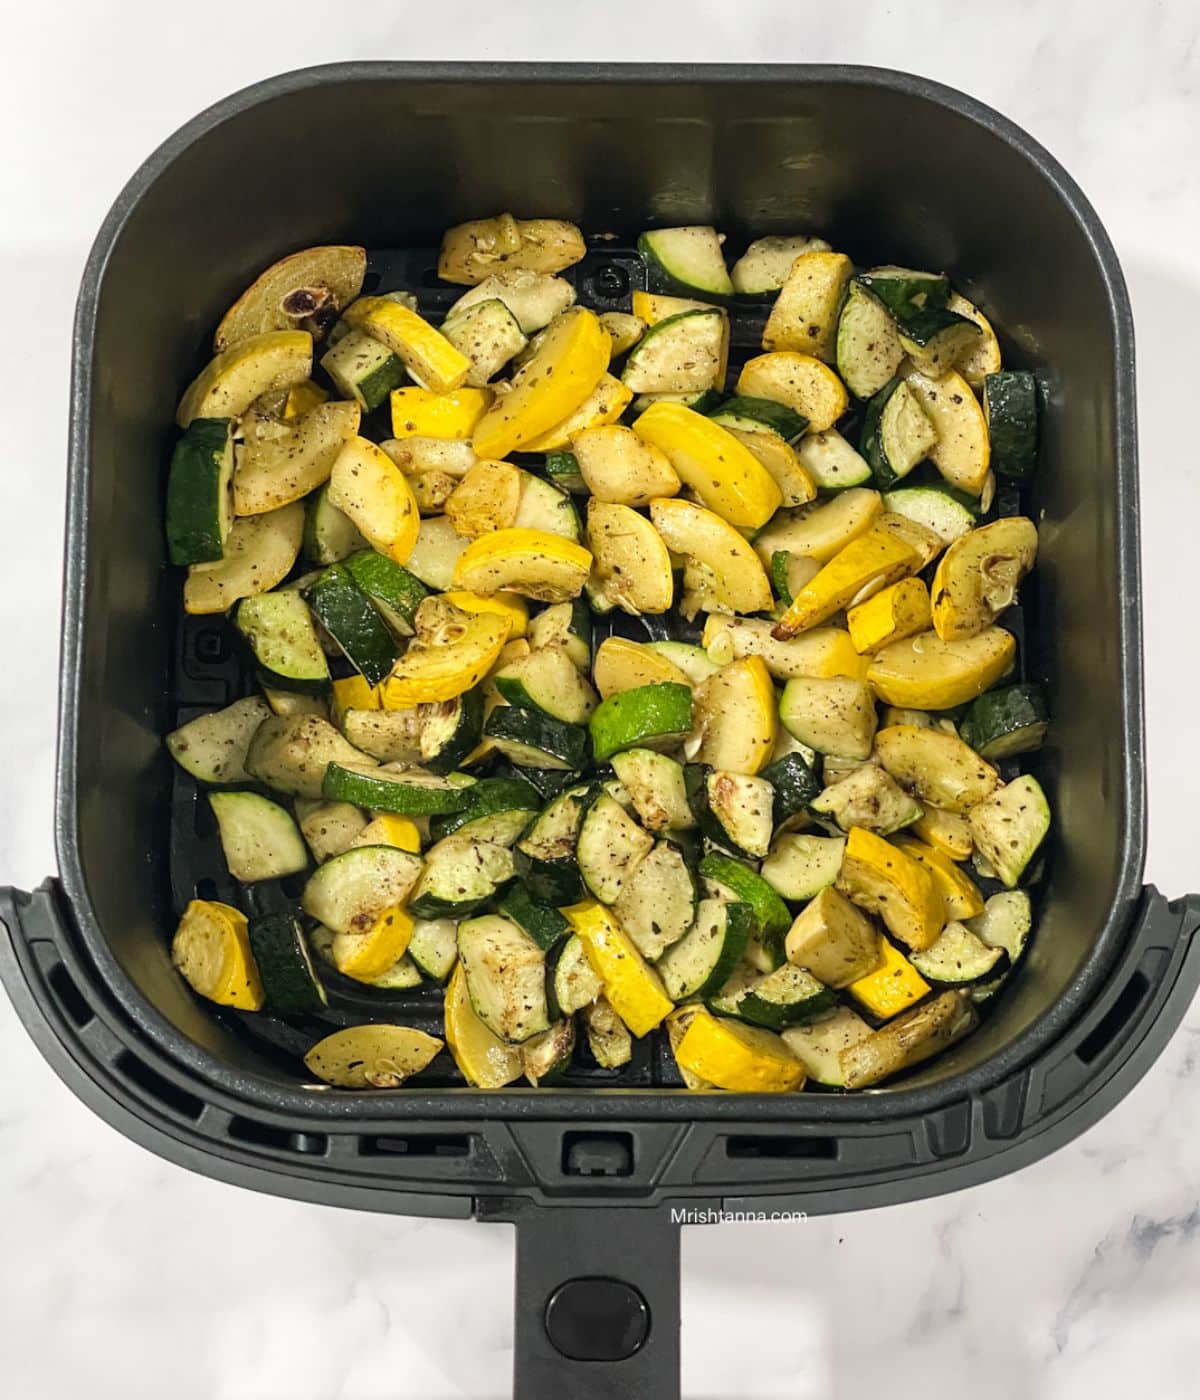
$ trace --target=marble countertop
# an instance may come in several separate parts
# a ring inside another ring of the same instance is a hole
[[[610,3],[586,16],[545,0],[379,7],[210,1],[199,13],[69,0],[9,16],[0,112],[7,137],[0,259],[8,332],[0,345],[5,455],[0,513],[11,531],[0,557],[0,616],[11,670],[0,692],[0,876],[26,888],[53,870],[51,803],[68,356],[74,292],[90,238],[127,175],[162,138],[210,101],[274,71],[350,57],[844,61],[906,68],[966,89],[1016,119],[1060,157],[1098,207],[1126,268],[1137,322],[1142,466],[1150,832],[1147,878],[1174,895],[1197,887],[1195,701],[1200,675],[1192,612],[1200,477],[1186,406],[1195,398],[1200,296],[1200,10],[1189,0],[1130,6],[1106,0],[926,0],[920,7],[846,1],[827,10],[790,3]],[[356,1400],[507,1396],[511,1361],[511,1230],[359,1214],[274,1200],[203,1179],[148,1155],[96,1119],[54,1078],[4,1003],[0,1008],[0,1391],[19,1399]],[[943,1199],[805,1223],[694,1229],[683,1234],[684,1383],[689,1398],[854,1400],[876,1386],[892,1400],[968,1393],[976,1400],[1091,1400],[1137,1389],[1160,1400],[1195,1395],[1194,1325],[1200,1302],[1200,1006],[1133,1094],[1071,1146],[1017,1175]]]

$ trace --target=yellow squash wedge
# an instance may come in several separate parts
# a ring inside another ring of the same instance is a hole
[[[855,903],[880,917],[893,935],[915,951],[927,948],[937,937],[945,924],[945,911],[942,899],[931,877],[923,867],[893,844],[872,832],[857,826],[849,830],[837,888]]]
[[[606,638],[597,649],[593,669],[593,679],[600,696],[605,699],[614,694],[652,684],[689,684],[687,676],[667,659],[647,645],[613,634]]]
[[[422,845],[421,830],[411,818],[389,813],[380,813],[363,828],[353,840],[352,845],[389,845],[412,854],[420,854]]]
[[[287,390],[280,413],[282,420],[288,421],[299,417],[328,400],[330,396],[327,390],[311,380],[304,380]]]
[[[417,386],[405,386],[391,391],[390,406],[393,437],[397,439],[420,437],[451,441],[470,440],[478,423],[492,402],[494,395],[491,389],[462,387],[443,393]]]
[[[992,624],[998,615],[1015,601],[1019,584],[1033,566],[1039,542],[1035,522],[1023,516],[1007,517],[968,532],[952,543],[939,563],[932,585],[932,626],[944,641],[959,641],[973,636]]]
[[[472,367],[472,361],[414,310],[388,297],[360,297],[343,315],[347,323],[359,329],[386,346],[401,359],[409,373],[420,385],[436,393],[447,393],[463,385]]]
[[[922,816],[908,829],[924,842],[953,861],[960,862],[969,859],[973,851],[974,843],[969,823],[965,817],[925,805]]]
[[[244,425],[245,437],[238,451],[233,481],[234,509],[237,516],[253,515],[272,510],[308,495],[328,480],[335,458],[346,441],[358,433],[362,411],[357,403],[337,401],[323,403],[285,425],[276,420]]]
[[[574,223],[552,218],[517,219],[507,211],[494,217],[470,221],[450,228],[444,234],[439,254],[438,274],[443,280],[466,285],[475,285],[494,274],[508,270],[523,269],[549,275],[581,261],[587,249],[581,231]]]
[[[964,815],[1001,785],[998,771],[957,736],[929,727],[900,724],[880,729],[876,736],[876,756],[879,763],[904,787],[941,810]]]
[[[770,431],[748,431],[726,426],[727,431],[753,455],[767,471],[780,489],[783,508],[795,508],[812,502],[817,497],[817,488],[807,470],[802,464],[794,447],[777,434]]]
[[[178,408],[177,424],[184,429],[196,418],[220,418],[241,417],[258,397],[273,390],[284,389],[309,378],[312,369],[313,341],[309,332],[297,330],[278,330],[250,336],[216,355],[185,391]]]
[[[849,401],[845,388],[835,372],[815,356],[794,351],[774,351],[751,359],[744,365],[737,382],[737,394],[770,399],[786,404],[807,419],[810,432],[822,432],[831,427],[846,411]]]
[[[827,679],[846,677],[858,680],[865,679],[869,661],[857,653],[847,632],[833,627],[815,628],[787,641],[776,640],[772,635],[772,623],[769,619],[711,614],[706,621],[702,641],[710,660],[720,665],[749,656],[760,656],[772,676],[778,679],[806,678]]]
[[[847,611],[847,624],[850,638],[856,651],[861,654],[873,654],[888,644],[927,630],[931,624],[931,616],[929,590],[922,579],[910,577],[901,580]]]
[[[632,615],[660,614],[668,611],[672,603],[674,584],[670,555],[666,545],[650,520],[629,507],[592,498],[587,506],[587,540],[594,560],[588,590],[596,604],[615,606]]]
[[[194,991],[212,1001],[244,1010],[257,1011],[264,1005],[263,989],[249,943],[247,919],[238,909],[216,901],[192,900],[187,906],[174,935],[171,951],[172,962]]]
[[[302,503],[297,501],[265,513],[236,519],[225,541],[223,558],[212,562],[190,566],[184,586],[183,597],[185,611],[192,615],[224,612],[241,598],[253,596],[272,589],[286,577],[299,553],[304,527],[305,511]]]
[[[352,979],[369,982],[380,976],[395,964],[405,953],[413,933],[413,921],[402,907],[396,906],[382,911],[368,931],[336,933],[332,947],[333,959],[339,971]]]
[[[710,764],[713,768],[746,775],[756,775],[771,761],[778,733],[778,708],[771,678],[762,656],[750,656],[724,666],[695,689],[693,700],[693,734],[688,742],[689,756],[696,762]]]
[[[511,528],[515,522],[520,502],[522,485],[520,472],[511,462],[480,460],[465,473],[445,502],[445,513],[459,535],[473,539]]]
[[[794,511],[780,514],[755,537],[754,547],[766,566],[770,566],[772,554],[778,549],[826,563],[851,542],[872,528],[883,512],[882,498],[878,492],[867,488],[851,488],[839,493],[831,500]]]
[[[631,429],[615,424],[585,430],[575,435],[570,444],[584,481],[592,496],[598,500],[633,507],[643,507],[656,497],[672,497],[680,491],[680,480],[665,454],[657,448],[642,441]]]
[[[1012,667],[1016,643],[1011,633],[994,626],[965,641],[944,642],[931,630],[889,645],[877,654],[868,672],[868,681],[882,702],[893,706],[938,711],[964,704],[991,688]]]
[[[579,434],[589,430],[615,424],[633,399],[632,391],[618,379],[604,372],[594,388],[577,408],[561,422],[526,444],[521,450],[535,452],[552,452],[568,447]]]
[[[593,556],[587,549],[559,535],[533,529],[513,528],[498,531],[472,542],[456,560],[453,575],[453,586],[486,595],[507,591],[546,602],[568,601],[582,593],[591,569]]]
[[[706,1010],[699,1010],[689,1021],[675,1051],[675,1056],[681,1070],[717,1088],[737,1092],[784,1092],[803,1088],[806,1071],[780,1037],[769,1031],[726,1018],[718,1018]]]
[[[534,354],[513,376],[511,390],[496,400],[476,426],[473,446],[480,457],[502,459],[515,450],[526,449],[577,410],[594,390],[607,369],[612,341],[594,313],[581,307],[572,307],[558,316],[545,331]]]
[[[835,343],[839,317],[847,283],[855,270],[851,259],[844,254],[831,251],[812,251],[800,255],[794,261],[774,303],[762,337],[763,348],[769,351],[801,351],[831,363],[835,357]]]
[[[642,441],[661,450],[684,485],[694,491],[706,507],[733,526],[756,529],[764,524],[782,503],[782,492],[772,476],[751,452],[719,424],[681,404],[663,401],[653,404],[633,423],[633,430]]]
[[[869,587],[880,588],[920,568],[920,556],[904,541],[890,532],[876,526],[847,545],[797,594],[772,631],[778,640],[785,640],[827,619],[850,604]]]
[[[444,1026],[447,1042],[457,1067],[469,1084],[484,1089],[501,1088],[519,1078],[523,1071],[520,1047],[507,1043],[493,1033],[479,1018],[472,1007],[463,963],[458,962],[453,969],[444,997]]]
[[[328,500],[346,515],[374,548],[400,564],[407,562],[416,544],[421,522],[419,508],[407,479],[385,452],[367,439],[357,436],[345,443],[334,462],[328,485]]]
[[[848,989],[851,995],[876,1016],[885,1019],[895,1016],[921,1000],[931,990],[930,986],[903,954],[886,938],[881,938],[882,963],[876,970],[849,984]]]
[[[256,278],[224,315],[215,332],[213,348],[217,353],[258,334],[304,328],[304,323],[317,313],[324,322],[360,294],[366,268],[366,254],[364,248],[350,245],[326,245],[305,249],[280,259]]]
[[[937,849],[906,835],[898,835],[894,843],[926,869],[943,900],[947,921],[972,918],[984,912],[985,901],[979,889],[966,873],[961,870],[952,859]]]
[[[650,519],[672,553],[684,557],[684,594],[679,607],[689,620],[700,611],[748,613],[770,610],[773,600],[767,574],[753,548],[735,528],[714,512],[681,498],[659,498],[650,503]]]
[[[962,376],[953,371],[934,379],[913,370],[904,379],[915,394],[937,432],[938,441],[928,454],[943,477],[952,485],[976,497],[982,492],[990,468],[990,443],[983,411],[970,386]]]
[[[525,637],[528,626],[528,608],[525,598],[516,593],[498,593],[487,596],[464,590],[453,590],[442,594],[444,600],[466,613],[489,613],[500,617],[508,623],[509,629],[506,641]]]
[[[367,1023],[344,1028],[326,1037],[313,1046],[304,1057],[305,1067],[326,1083],[346,1089],[392,1089],[401,1087],[405,1081],[426,1068],[443,1048],[442,1040],[411,1027],[373,1023]]]
[[[712,304],[697,300],[653,293],[636,289],[632,294],[632,314],[644,321],[648,326],[688,310],[712,310]]]
[[[355,673],[347,677],[334,680],[331,686],[334,718],[339,725],[347,712],[353,710],[377,710],[383,708],[383,702],[381,686],[372,687],[361,674]]]
[[[993,329],[987,317],[973,304],[957,293],[952,293],[947,303],[947,310],[975,322],[982,333],[958,360],[955,367],[973,389],[980,390],[988,374],[999,372],[1002,367],[1001,352]]]
[[[384,704],[387,709],[406,709],[418,704],[450,700],[472,688],[484,679],[497,659],[508,635],[508,624],[504,618],[491,614],[479,613],[468,617],[452,640],[437,639],[426,642],[419,637],[412,641],[382,686]]]
[[[590,963],[603,982],[605,995],[611,1006],[633,1035],[641,1037],[660,1024],[673,1009],[674,1004],[665,992],[658,974],[643,957],[610,910],[595,901],[587,901],[561,910],[582,941]]]

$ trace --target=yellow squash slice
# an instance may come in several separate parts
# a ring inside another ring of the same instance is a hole
[[[177,424],[184,429],[196,418],[220,418],[241,417],[261,395],[296,384],[309,378],[312,369],[313,341],[308,331],[278,330],[251,336],[216,355],[185,391],[177,412]]]
[[[304,528],[305,511],[302,502],[296,501],[273,511],[237,519],[225,540],[223,558],[212,562],[190,566],[183,590],[184,609],[188,614],[208,614],[224,612],[240,599],[268,591],[285,578],[298,556]]]
[[[658,974],[643,957],[610,910],[595,901],[587,901],[561,910],[582,941],[592,967],[604,983],[605,996],[614,1010],[633,1035],[641,1037],[660,1024],[673,1009],[674,1004],[665,992]]]
[[[640,290],[635,290],[632,295],[632,307],[633,315],[641,319],[649,326],[667,318],[691,310],[712,310],[712,304],[694,299],[677,297]]]
[[[838,321],[847,283],[853,274],[853,263],[846,255],[831,251],[812,251],[801,254],[794,261],[774,303],[762,337],[763,348],[769,351],[802,351],[823,361],[833,362]]]
[[[900,724],[881,729],[876,736],[876,756],[883,767],[904,787],[941,810],[963,814],[988,797],[1001,784],[998,771],[957,736],[929,727]]]
[[[1039,541],[1035,524],[1025,516],[1006,517],[964,534],[951,544],[938,565],[931,588],[933,628],[944,641],[956,641],[972,637],[987,627],[1016,599],[1019,584],[1033,566]]]
[[[748,656],[760,656],[772,676],[778,679],[806,678],[827,679],[846,677],[857,680],[865,679],[869,662],[856,651],[848,633],[833,627],[815,628],[787,641],[776,640],[772,635],[772,622],[768,619],[711,614],[706,621],[702,641],[710,660],[721,666]]]
[[[421,386],[437,393],[446,393],[463,386],[472,367],[472,361],[417,312],[399,302],[386,297],[360,297],[346,310],[345,321],[385,345],[401,359],[409,373]]]
[[[873,526],[883,513],[882,498],[878,492],[867,488],[851,488],[837,494],[832,500],[791,512],[782,512],[754,538],[754,548],[768,567],[774,551],[782,550],[825,563]]]
[[[693,734],[688,747],[695,746],[694,761],[733,773],[756,775],[771,761],[778,733],[778,707],[770,674],[761,656],[750,656],[724,666],[696,688],[693,699]]]
[[[328,500],[346,515],[374,548],[400,564],[407,562],[417,541],[420,525],[419,507],[406,477],[384,451],[367,439],[355,436],[344,445],[334,462],[328,486]]]
[[[304,1057],[305,1066],[321,1080],[337,1087],[352,1089],[391,1089],[400,1087],[405,1081],[426,1068],[443,1048],[442,1040],[410,1027],[380,1024],[364,1024],[344,1028],[326,1037],[313,1046]]]
[[[938,441],[928,454],[943,477],[952,485],[977,497],[982,491],[990,468],[990,443],[983,411],[968,382],[954,370],[935,379],[914,371],[904,377],[937,432]]]
[[[311,380],[305,380],[287,389],[279,415],[285,422],[300,417],[328,400],[330,396],[328,390]]]
[[[425,640],[419,636],[412,641],[382,686],[385,708],[404,709],[420,704],[450,700],[472,688],[484,679],[498,658],[508,635],[508,622],[496,614],[479,613],[466,616],[465,621],[441,635]]]
[[[964,920],[984,913],[985,901],[979,889],[966,873],[961,870],[951,858],[937,849],[907,835],[898,835],[894,843],[926,869],[943,900],[947,920]]]
[[[646,517],[629,507],[592,498],[589,502],[587,518],[587,539],[594,560],[588,589],[594,601],[605,606],[615,606],[632,615],[659,614],[666,612],[672,604],[674,583],[669,551],[660,534]]]
[[[680,480],[666,455],[656,447],[643,442],[632,430],[617,424],[584,430],[573,437],[571,447],[588,490],[596,500],[632,507],[646,506],[652,498],[674,496],[680,491]]]
[[[847,392],[837,374],[815,356],[794,351],[776,351],[752,358],[744,365],[737,382],[737,394],[769,399],[786,404],[807,419],[810,432],[824,432],[845,413],[849,403]]]
[[[1015,641],[1011,633],[993,626],[964,641],[944,642],[931,630],[891,644],[877,654],[868,672],[868,681],[883,703],[906,708],[943,711],[965,703],[989,689],[1011,669],[1015,654]]]
[[[805,1070],[780,1037],[769,1031],[725,1018],[718,1018],[706,1010],[699,1010],[689,1021],[675,1051],[679,1069],[717,1088],[737,1092],[783,1092],[802,1089],[806,1076]]]
[[[562,602],[578,596],[586,583],[592,564],[591,552],[559,535],[532,529],[513,528],[499,531],[472,542],[454,563],[453,586],[486,595],[505,590],[545,602]]]
[[[240,516],[259,514],[277,508],[309,494],[328,479],[338,452],[347,440],[357,434],[362,411],[356,402],[324,402],[286,425],[274,419],[246,425],[246,436],[237,454],[233,485],[235,513]]]
[[[634,397],[632,391],[618,379],[605,372],[594,388],[577,408],[561,422],[526,444],[522,450],[536,452],[552,452],[568,447],[580,433],[616,423]]]
[[[880,917],[893,935],[915,951],[927,948],[937,937],[945,923],[945,910],[941,896],[928,872],[916,861],[885,839],[861,827],[851,827],[836,887],[855,903]]]
[[[413,920],[402,907],[394,906],[383,911],[366,932],[345,932],[335,934],[332,946],[333,960],[339,971],[352,979],[369,982],[380,976],[395,964],[406,952],[413,933]]]
[[[689,620],[699,611],[750,613],[771,609],[773,600],[767,574],[753,548],[735,528],[714,512],[681,498],[660,498],[650,502],[650,518],[670,551],[685,558],[684,595],[679,607]]]
[[[594,313],[581,307],[572,307],[558,316],[545,331],[533,356],[514,374],[511,390],[496,400],[476,426],[473,446],[480,457],[502,459],[515,450],[527,449],[578,409],[595,389],[608,367],[612,341]]]
[[[213,347],[217,353],[258,334],[294,329],[310,330],[313,324],[327,324],[360,293],[366,269],[366,253],[361,246],[327,245],[304,249],[279,260],[261,274],[226,312],[215,332]]]
[[[748,431],[726,426],[727,431],[755,457],[775,481],[781,492],[782,504],[785,508],[799,507],[811,502],[817,497],[817,489],[807,470],[802,464],[794,447],[777,434],[770,431]]]
[[[466,472],[445,503],[445,516],[451,520],[458,535],[473,539],[511,528],[515,521],[521,498],[521,472],[509,462],[485,460],[478,462]]]
[[[755,529],[763,525],[780,506],[783,496],[774,478],[747,448],[716,422],[681,404],[661,401],[652,405],[633,423],[633,430],[642,441],[661,450],[684,485],[693,490],[707,508],[734,526]]]
[[[852,996],[876,1016],[887,1019],[907,1009],[929,993],[931,987],[903,954],[886,938],[881,938],[882,963],[876,970],[849,984],[848,990]]]
[[[929,589],[921,579],[908,577],[886,588],[847,612],[847,622],[850,638],[856,651],[861,654],[875,653],[886,645],[929,629],[931,622]]]
[[[974,843],[969,823],[965,817],[925,805],[922,816],[908,829],[924,842],[953,861],[960,862],[969,859],[973,851]]]
[[[442,594],[444,600],[464,612],[473,614],[482,613],[494,614],[505,620],[509,627],[507,640],[523,638],[528,630],[528,608],[525,598],[515,593],[498,593],[486,596],[465,590],[454,590]]]
[[[773,635],[780,640],[785,640],[827,619],[850,604],[872,586],[880,588],[918,569],[921,563],[920,557],[911,546],[894,534],[876,526],[850,543],[837,555],[797,594],[773,630]]]
[[[174,965],[196,993],[214,1002],[250,1011],[260,1010],[264,1003],[263,989],[249,943],[247,919],[238,909],[215,901],[193,900],[187,905],[173,938],[171,954]]]
[[[438,259],[438,275],[445,281],[474,286],[493,274],[507,270],[521,269],[548,274],[556,273],[580,261],[585,256],[586,246],[581,231],[574,223],[552,218],[517,219],[509,212],[494,217],[470,221],[450,228],[444,234]]]
[[[947,303],[947,310],[975,322],[982,333],[958,360],[955,367],[973,389],[980,390],[988,374],[999,372],[1002,367],[1001,351],[993,329],[987,317],[973,304],[958,293],[952,293]]]
[[[334,680],[331,686],[334,718],[340,725],[346,713],[352,710],[376,710],[383,707],[381,686],[372,687],[361,674],[355,673],[350,676]]]
[[[597,649],[593,669],[593,679],[600,696],[605,699],[614,694],[652,684],[689,684],[687,676],[666,658],[647,645],[613,634],[606,638]]]
[[[464,965],[460,962],[455,965],[446,990],[444,1002],[444,1024],[446,1039],[457,1067],[469,1084],[483,1089],[498,1089],[518,1079],[523,1071],[520,1047],[506,1042],[492,1032],[476,1014],[471,1003]]]
[[[371,845],[389,845],[412,854],[420,854],[422,843],[421,830],[411,818],[389,813],[380,813],[361,830],[351,843],[356,846]]]
[[[390,406],[393,437],[397,439],[420,437],[451,441],[469,441],[478,423],[495,397],[490,389],[461,387],[442,393],[418,386],[405,386],[391,391]]]

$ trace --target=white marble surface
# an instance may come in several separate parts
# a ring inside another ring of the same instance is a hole
[[[53,869],[50,812],[67,365],[73,295],[89,238],[127,175],[156,143],[209,101],[271,72],[340,57],[859,61],[908,68],[968,89],[1021,122],[1063,159],[1092,198],[1117,244],[1133,293],[1139,347],[1151,818],[1148,876],[1173,894],[1196,888],[1194,712],[1200,665],[1191,610],[1200,483],[1191,411],[1200,307],[1200,12],[1191,0],[1132,5],[1101,0],[925,0],[921,5],[609,2],[588,12],[560,3],[369,5],[211,2],[196,9],[67,0],[6,13],[0,284],[3,288],[0,608],[9,674],[0,690],[0,876],[28,887]],[[133,1399],[315,1400],[506,1395],[510,1371],[509,1230],[366,1216],[267,1199],[202,1179],[150,1157],[92,1117],[47,1070],[4,1005],[0,1016],[0,1391],[16,1400]],[[690,1397],[856,1399],[876,1385],[893,1400],[969,1393],[979,1400],[1096,1400],[1137,1390],[1161,1400],[1194,1395],[1196,1317],[1200,1302],[1200,1008],[1133,1095],[1074,1145],[1016,1176],[945,1199],[805,1224],[691,1230],[684,1234],[685,1391]]]

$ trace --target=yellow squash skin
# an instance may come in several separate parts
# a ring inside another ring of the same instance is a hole
[[[285,389],[311,377],[314,339],[307,331],[279,330],[253,335],[232,345],[215,356],[185,391],[177,412],[177,425],[184,429],[196,418],[241,417],[257,397],[276,389]]]
[[[984,912],[985,902],[979,889],[966,873],[958,868],[951,858],[938,849],[905,835],[895,837],[896,845],[925,868],[930,875],[944,903],[947,920],[963,920],[975,917]]]
[[[333,944],[333,956],[339,971],[353,979],[368,982],[380,976],[395,964],[406,951],[413,932],[413,922],[405,910],[398,906],[383,911],[366,933],[337,934]]]
[[[512,528],[497,531],[472,542],[454,563],[453,586],[486,595],[507,591],[546,602],[568,601],[579,595],[586,583],[593,561],[590,551],[562,536],[532,529]]]
[[[910,947],[918,951],[929,946],[937,937],[946,922],[942,898],[927,870],[892,843],[861,827],[851,827],[836,887],[854,902],[880,916],[892,934]]]
[[[645,644],[613,634],[604,640],[596,650],[593,671],[593,679],[601,698],[650,684],[670,683],[688,685],[688,678],[675,665]]]
[[[172,959],[176,967],[196,992],[214,1002],[249,1011],[261,1010],[264,1004],[263,988],[249,943],[247,918],[234,907],[215,901],[193,900],[187,906],[176,931],[172,946]]]
[[[664,990],[658,975],[643,957],[609,909],[594,901],[586,901],[561,911],[584,943],[589,961],[605,985],[605,995],[616,1013],[634,1035],[641,1037],[660,1024],[675,1006]]]
[[[399,564],[406,564],[416,543],[420,527],[419,507],[406,477],[382,449],[365,438],[355,436],[347,442],[334,461],[328,488],[330,502],[348,516],[372,546]]]
[[[525,444],[523,450],[534,452],[551,452],[568,447],[577,435],[587,430],[614,424],[618,421],[633,398],[633,392],[618,379],[605,372],[592,391],[574,411],[548,431]]]
[[[787,404],[807,419],[810,432],[823,432],[832,426],[845,412],[849,404],[848,393],[835,372],[815,356],[793,351],[773,351],[748,360],[740,373],[737,385],[737,394],[770,399]]]
[[[851,995],[875,1015],[887,1019],[911,1007],[932,989],[917,970],[887,938],[881,938],[882,964],[873,972],[851,983],[848,988]]]
[[[418,641],[412,642],[382,686],[384,707],[390,709],[408,709],[418,704],[450,700],[472,688],[484,679],[498,658],[508,635],[508,621],[494,614],[480,613],[469,617],[461,633],[455,640],[425,647]]]
[[[385,297],[361,297],[348,308],[343,319],[385,345],[402,360],[409,373],[423,386],[436,393],[447,393],[463,386],[472,366],[470,359],[416,312],[398,302]]]
[[[451,590],[440,595],[449,603],[467,613],[490,613],[502,618],[510,625],[506,641],[525,637],[528,626],[528,606],[524,597],[514,593],[498,593],[486,596],[465,590]]]
[[[805,1068],[791,1053],[781,1038],[768,1031],[729,1019],[716,1017],[706,1010],[700,1010],[690,1020],[675,1052],[681,1069],[717,1088],[738,1092],[785,1092],[802,1088],[806,1077]]]
[[[461,387],[443,394],[418,386],[405,386],[391,391],[390,404],[393,438],[400,439],[416,436],[452,441],[465,441],[471,438],[478,423],[492,402],[494,395],[490,389]]]
[[[735,527],[756,529],[766,523],[782,503],[782,492],[773,477],[751,452],[720,425],[681,404],[664,401],[652,405],[633,423],[633,430],[643,442],[662,451],[684,485],[695,491],[706,507]]]
[[[464,965],[459,961],[455,966],[446,989],[444,1004],[444,1026],[447,1043],[457,1066],[467,1082],[478,1088],[499,1089],[519,1078],[522,1072],[522,1062],[519,1048],[500,1039],[476,1015],[470,1001]]]
[[[885,647],[876,656],[868,672],[868,682],[882,702],[898,707],[938,711],[964,704],[989,689],[1011,669],[1015,654],[1015,638],[1003,629],[994,626],[962,642],[943,642],[934,631],[924,632]]]
[[[847,624],[851,641],[859,654],[873,654],[890,643],[929,629],[931,623],[930,592],[922,579],[910,577],[898,581],[847,612]]]
[[[710,510],[678,497],[652,499],[650,506],[651,520],[670,551],[685,558],[683,611],[690,617],[702,608],[711,611],[746,613],[769,610],[773,601],[767,573],[753,548],[733,526]]]
[[[845,546],[795,597],[771,633],[777,640],[785,640],[826,620],[845,607],[865,588],[873,584],[883,586],[920,568],[920,557],[911,546],[891,532],[875,526]]]
[[[931,588],[933,628],[944,641],[961,641],[973,636],[992,624],[997,616],[1016,599],[1017,586],[1034,565],[1038,546],[1037,526],[1025,516],[1006,517],[969,532],[952,543],[938,565]]]

